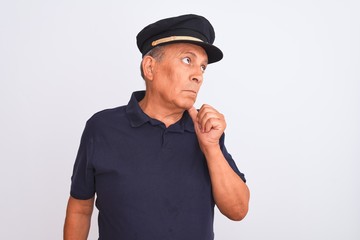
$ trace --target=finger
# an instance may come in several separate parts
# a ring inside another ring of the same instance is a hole
[[[188,112],[194,124],[194,125],[198,125],[197,116],[198,116],[198,112],[194,106],[192,107],[189,109],[188,108]]]
[[[203,105],[198,114],[198,121],[204,131],[206,128],[205,126],[210,119],[221,120],[223,120],[223,115],[209,105]]]
[[[193,108],[188,109],[188,112],[193,122],[196,133],[202,132],[202,127],[199,122],[198,119],[198,111],[195,107],[191,107]]]
[[[205,114],[204,115],[203,117],[200,121],[199,119],[199,123],[204,131],[209,129],[208,127],[215,121],[219,121],[220,119],[218,115],[219,114],[209,112]]]
[[[205,124],[203,129],[205,129],[202,131],[206,132],[210,132],[212,130],[222,130],[224,129],[224,125],[222,121],[222,120],[215,118],[211,118],[207,120]]]
[[[215,109],[209,105],[205,104],[200,108],[197,118],[198,116],[199,122],[203,121],[206,117],[206,114],[208,119],[210,117],[208,116],[213,116],[213,114],[219,114],[219,112]],[[212,115],[207,115],[210,113],[212,113]]]

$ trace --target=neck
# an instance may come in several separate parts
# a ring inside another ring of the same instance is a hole
[[[168,127],[173,124],[180,120],[184,112],[184,110],[180,109],[171,109],[165,106],[164,106],[151,98],[146,93],[145,96],[139,103],[140,108],[142,109],[145,114],[154,119],[156,119],[164,123],[166,127]]]

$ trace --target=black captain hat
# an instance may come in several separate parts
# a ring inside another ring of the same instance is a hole
[[[163,19],[149,25],[142,29],[138,34],[136,38],[138,47],[143,56],[153,48],[157,46],[173,43],[191,43],[202,47],[206,52],[208,56],[208,63],[213,63],[219,61],[223,58],[223,54],[220,49],[213,45],[215,38],[215,34],[214,29],[209,21],[205,18],[201,16],[193,14],[184,15]]]

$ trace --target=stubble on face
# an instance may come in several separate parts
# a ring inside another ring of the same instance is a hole
[[[207,56],[203,48],[192,44],[171,44],[166,46],[164,56],[157,64],[158,64],[155,70],[155,79],[154,85],[159,96],[166,105],[185,110],[191,108],[195,103],[203,78],[202,67],[206,67],[207,63]]]

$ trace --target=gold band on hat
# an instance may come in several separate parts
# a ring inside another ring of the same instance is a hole
[[[153,41],[151,45],[154,47],[160,44],[175,41],[182,40],[195,41],[199,42],[203,42],[204,41],[198,38],[187,36],[169,36],[171,37],[167,37],[163,38]]]

